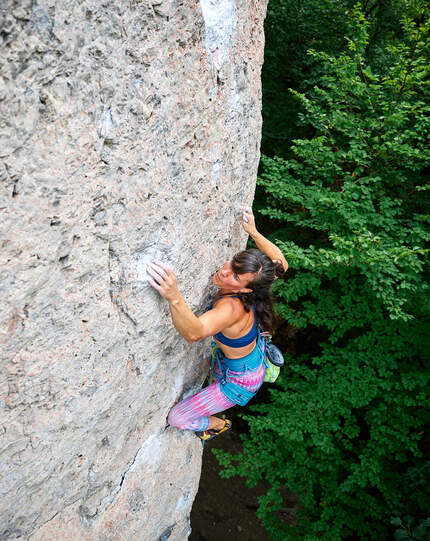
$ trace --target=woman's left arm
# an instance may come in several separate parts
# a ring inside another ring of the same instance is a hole
[[[149,281],[150,285],[156,289],[169,303],[169,307],[173,323],[178,332],[186,339],[188,343],[192,343],[200,339],[213,335],[234,323],[237,319],[237,313],[233,303],[219,303],[211,310],[207,312],[200,318],[196,316],[188,306],[180,293],[178,289],[176,276],[173,270],[167,265],[157,260],[156,265],[152,263],[148,264],[147,271],[154,279]]]
[[[286,272],[288,269],[288,264],[280,249],[272,242],[256,230],[255,219],[252,210],[249,208],[243,208],[242,219],[242,225],[244,229],[253,239],[256,244],[258,249],[264,253],[274,261],[279,261]]]

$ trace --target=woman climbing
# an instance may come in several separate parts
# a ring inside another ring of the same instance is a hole
[[[245,209],[242,215],[242,226],[254,240],[258,248],[240,252],[222,266],[212,277],[213,284],[220,288],[209,310],[199,317],[192,312],[179,292],[175,273],[169,266],[159,261],[149,264],[147,269],[152,278],[149,283],[168,301],[173,323],[181,335],[190,343],[212,336],[217,346],[217,365],[214,372],[215,382],[192,396],[185,399],[173,407],[169,414],[168,421],[170,425],[181,429],[194,431],[203,440],[210,439],[231,428],[231,421],[218,418],[214,415],[237,404],[244,405],[253,397],[263,383],[264,375],[264,347],[257,328],[257,323],[264,329],[270,329],[273,315],[270,288],[273,282],[287,270],[288,264],[279,248],[257,231],[252,210]]]

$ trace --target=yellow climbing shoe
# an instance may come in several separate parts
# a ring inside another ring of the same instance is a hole
[[[219,435],[228,430],[232,427],[232,423],[229,419],[225,419],[225,423],[224,427],[218,430],[214,429],[210,429],[200,432],[195,432],[195,433],[201,440],[206,441],[211,439]]]

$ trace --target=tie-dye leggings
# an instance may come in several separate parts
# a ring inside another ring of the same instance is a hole
[[[196,394],[185,399],[174,406],[170,412],[168,418],[169,425],[175,427],[185,430],[198,431],[203,431],[207,429],[209,425],[209,416],[232,407],[237,404],[225,396],[221,390],[221,385],[222,373],[217,365],[214,370],[214,378],[216,381]],[[254,393],[259,389],[263,382],[265,372],[263,360],[257,369],[244,372],[239,372],[229,371],[226,380],[239,385]]]

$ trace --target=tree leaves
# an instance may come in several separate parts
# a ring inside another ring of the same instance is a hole
[[[414,516],[409,530],[396,530],[396,537],[415,532],[413,524],[430,516],[428,484],[421,484],[415,471],[423,471],[428,444],[423,425],[428,424],[430,368],[428,253],[429,215],[428,169],[430,164],[429,55],[429,22],[420,2],[398,0],[387,13],[385,4],[374,2],[384,18],[385,43],[374,33],[379,23],[373,10],[370,23],[359,8],[348,6],[341,23],[338,12],[345,3],[327,2],[326,9],[335,11],[337,24],[349,27],[346,42],[323,35],[327,47],[309,51],[307,62],[301,58],[297,65],[316,68],[307,75],[306,93],[295,89],[290,93],[297,102],[297,126],[304,135],[293,140],[280,156],[262,156],[259,186],[265,193],[259,212],[280,225],[272,235],[290,264],[286,279],[274,284],[278,313],[291,327],[319,329],[325,338],[319,345],[319,352],[296,357],[286,354],[287,362],[268,403],[250,406],[245,416],[251,432],[243,441],[243,452],[236,456],[217,451],[227,476],[237,473],[253,484],[264,478],[272,487],[261,500],[258,513],[273,539],[343,539],[354,536],[365,539],[388,539],[391,516]],[[286,504],[281,495],[281,486],[300,495],[299,523],[293,527],[280,518]],[[274,0],[268,16],[277,10],[284,21],[291,3]],[[304,8],[324,9],[310,2]],[[379,46],[371,49],[370,39]]]

